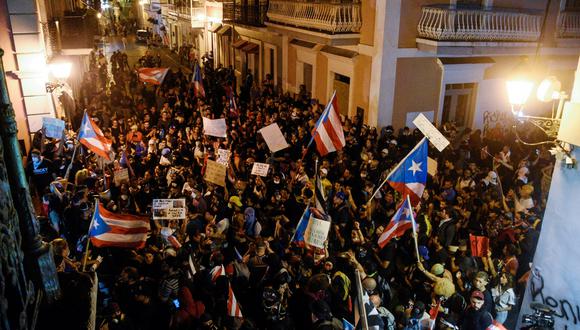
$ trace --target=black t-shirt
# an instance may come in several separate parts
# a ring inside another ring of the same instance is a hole
[[[38,192],[42,194],[44,190],[53,180],[53,176],[54,171],[52,161],[45,159],[44,157],[36,167],[31,161],[27,167],[27,175],[32,178],[32,181],[36,188]]]

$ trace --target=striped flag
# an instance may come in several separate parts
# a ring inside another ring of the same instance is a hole
[[[83,145],[96,154],[110,161],[110,154],[112,142],[106,138],[101,130],[88,115],[85,111],[79,132],[78,139]]]
[[[161,85],[163,82],[170,68],[139,68],[138,71],[139,80],[143,82],[150,83],[156,85]]]
[[[201,70],[199,64],[196,62],[194,66],[193,75],[194,91],[195,97],[204,97],[206,96],[202,78],[201,74]]]
[[[228,315],[233,317],[237,317],[239,318],[243,317],[241,312],[240,305],[239,305],[232,289],[231,284],[229,286],[228,299],[227,303]]]
[[[89,231],[89,236],[93,245],[97,247],[111,247],[134,248],[136,249],[144,247],[150,228],[149,218],[132,215],[116,214],[109,211],[104,208],[97,202]]]
[[[225,269],[223,265],[218,265],[220,266],[215,266],[210,272],[210,274],[212,282],[214,282],[221,276],[225,276],[226,274]]]
[[[235,95],[234,95],[232,86],[227,86],[225,87],[226,95],[228,100],[229,110],[230,117],[238,117],[239,113],[237,104],[235,100]]]
[[[390,223],[385,229],[379,238],[378,245],[382,248],[393,238],[402,236],[405,232],[407,230],[411,228],[414,221],[413,218],[413,211],[412,207],[409,202],[409,198],[405,198],[401,205],[399,207],[397,211],[393,216]]]
[[[429,314],[430,317],[429,322],[429,330],[434,330],[435,328],[437,317],[438,315],[441,302],[439,300],[438,303],[430,309]]]
[[[308,145],[308,147],[312,144],[312,140],[316,142],[317,149],[321,156],[323,156],[329,153],[342,149],[346,144],[340,116],[338,110],[338,105],[335,91],[332,96],[320,118],[318,120],[312,133],[312,138]]]
[[[304,239],[304,235],[308,226],[310,219],[311,213],[311,209],[307,206],[304,211],[302,216],[297,225],[296,230],[291,240],[291,242],[295,242],[298,246],[304,246],[305,244]]]
[[[189,268],[188,273],[188,277],[191,279],[197,272],[196,268],[194,264],[192,254],[190,254],[188,258],[188,264]]]

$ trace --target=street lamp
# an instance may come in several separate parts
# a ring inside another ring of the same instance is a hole
[[[72,63],[68,62],[56,62],[49,64],[49,70],[52,75],[56,78],[60,80],[62,80],[67,79],[70,75],[72,67]]]

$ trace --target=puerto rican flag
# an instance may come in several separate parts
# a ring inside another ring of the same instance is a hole
[[[439,310],[441,303],[442,302],[438,301],[437,304],[432,307],[429,312],[430,319],[429,320],[429,330],[434,330],[435,328],[437,318],[439,311]]]
[[[206,96],[202,78],[201,71],[199,64],[196,62],[194,66],[193,75],[194,91],[195,97],[204,97]]]
[[[312,138],[307,147],[311,145],[312,141],[316,142],[317,149],[321,156],[323,156],[329,153],[342,149],[346,144],[340,116],[338,110],[338,105],[336,96],[336,92],[335,90],[332,96],[320,118],[318,120],[312,133]]]
[[[210,272],[210,274],[212,282],[216,282],[217,279],[221,276],[225,276],[226,274],[225,269],[223,265],[218,265],[220,266],[215,266]]]
[[[93,245],[97,247],[112,247],[131,248],[138,249],[144,247],[150,228],[149,218],[132,215],[116,214],[109,211],[104,208],[97,202],[89,231],[89,236]]]
[[[78,140],[86,147],[98,155],[110,161],[110,156],[111,146],[112,142],[104,136],[101,130],[85,112],[79,131]]]
[[[309,222],[310,222],[311,210],[309,206],[307,206],[304,211],[301,218],[298,223],[294,234],[291,239],[291,242],[295,242],[298,246],[303,247],[305,246],[304,236],[307,228],[308,228]]]
[[[241,312],[240,305],[239,305],[232,289],[231,284],[229,284],[228,300],[227,303],[228,315],[234,317],[242,318],[243,317]]]
[[[404,197],[409,196],[413,205],[416,205],[420,200],[426,185],[427,176],[428,142],[427,138],[423,138],[414,148],[397,166],[387,177],[386,180],[393,188],[401,193]]]
[[[230,117],[238,117],[239,115],[238,107],[236,102],[235,99],[232,86],[226,86],[225,89],[226,95],[228,100],[229,110]]]
[[[382,248],[393,238],[402,236],[408,229],[412,228],[412,224],[414,223],[413,210],[408,198],[405,198],[395,214],[393,216],[389,224],[380,236],[378,241],[378,245]]]
[[[163,82],[170,68],[140,68],[138,70],[139,80],[143,82],[150,83],[156,85],[161,85]]]

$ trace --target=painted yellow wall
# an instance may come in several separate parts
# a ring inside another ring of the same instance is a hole
[[[373,45],[374,36],[376,3],[376,0],[363,0],[361,5],[362,19],[362,24],[360,32],[360,43],[367,45]]]
[[[288,48],[288,74],[287,81],[289,86],[295,86],[296,84],[296,50],[294,47],[290,46]],[[290,87],[291,89],[294,87]]]
[[[441,80],[441,70],[437,64],[435,58],[398,58],[397,65],[395,95],[392,124],[396,129],[404,127],[407,113],[421,111],[437,111]]]
[[[422,6],[445,3],[449,3],[449,1],[441,0],[407,0],[405,1],[401,1],[401,15],[399,37],[399,48],[416,48],[417,27],[421,16],[421,10]],[[387,3],[387,13],[391,10]]]
[[[317,63],[316,74],[316,91],[312,91],[313,98],[317,98],[321,103],[326,104],[327,100],[326,89],[327,91],[328,70],[328,60],[326,56],[319,52],[316,58]]]
[[[371,75],[372,56],[360,55],[356,57],[354,65],[354,77],[351,88],[354,88],[353,95],[353,106],[351,114],[356,116],[356,109],[359,107],[365,110],[365,122],[367,121],[369,106],[370,79]]]

